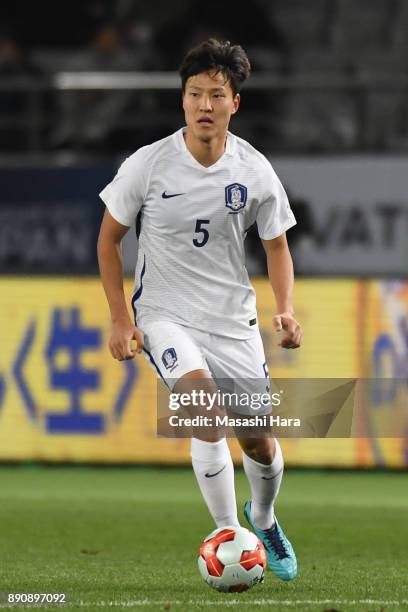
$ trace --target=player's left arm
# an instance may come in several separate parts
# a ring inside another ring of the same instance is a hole
[[[277,307],[277,314],[273,319],[275,331],[285,330],[286,334],[279,345],[283,348],[296,348],[300,347],[303,333],[300,325],[294,316],[293,300],[294,272],[292,259],[287,242],[286,233],[283,234],[274,239],[266,240],[262,239],[262,243],[267,257],[268,275],[275,296]]]

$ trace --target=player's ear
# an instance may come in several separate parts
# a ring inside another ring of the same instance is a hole
[[[240,95],[238,92],[233,99],[233,105],[232,114],[235,114],[238,110],[240,103]]]

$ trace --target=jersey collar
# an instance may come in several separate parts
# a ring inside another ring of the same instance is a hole
[[[176,131],[173,135],[174,140],[177,150],[189,156],[194,163],[198,166],[204,170],[210,170],[215,167],[218,166],[221,161],[224,160],[225,156],[233,156],[234,154],[236,143],[236,138],[231,132],[227,131],[227,137],[225,151],[221,158],[214,164],[208,168],[206,168],[199,163],[191,154],[187,148],[185,142],[183,134],[187,126],[183,126],[183,127]]]

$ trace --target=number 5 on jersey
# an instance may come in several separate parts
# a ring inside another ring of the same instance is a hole
[[[200,234],[200,239],[193,238],[193,242],[194,246],[198,247],[202,247],[208,242],[209,236],[208,228],[202,227],[206,224],[210,224],[210,220],[205,220],[197,219],[196,224],[195,230],[195,234]]]

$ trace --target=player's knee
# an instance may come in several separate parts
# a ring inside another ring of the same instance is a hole
[[[186,392],[193,387],[196,382],[199,385],[204,384],[205,380],[205,386],[214,386],[215,389],[215,383],[209,371],[204,369],[197,369],[186,373],[178,379],[176,383],[174,388],[174,392],[179,393],[184,392],[184,387],[186,390]]]
[[[255,461],[262,464],[269,465],[272,463],[275,453],[275,438],[240,438],[239,442],[242,449],[245,454]]]

